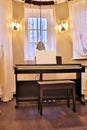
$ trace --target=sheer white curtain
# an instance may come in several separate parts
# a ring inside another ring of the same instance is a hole
[[[6,101],[4,102],[11,100],[13,96],[14,80],[13,64],[12,46],[12,34],[10,26],[12,21],[12,0],[0,0],[0,33],[1,31],[0,36],[0,49],[1,47],[0,52],[0,71],[1,69],[0,76],[0,80],[1,78],[0,82],[2,93],[1,92],[1,97],[2,101]]]
[[[73,49],[73,58],[76,59],[87,58],[87,0],[72,0],[74,1],[70,1],[69,4],[70,19],[71,21],[72,33]]]
[[[56,50],[55,39],[55,21],[54,6],[52,5],[47,6],[43,5],[45,6],[41,6],[41,17],[46,17],[48,20],[48,34],[47,39],[48,39],[47,43],[47,47],[46,51],[47,50],[55,51]],[[40,17],[40,6],[34,5],[25,4],[25,34],[24,49],[24,60],[35,60],[35,54],[36,50],[32,50],[32,54],[30,57],[29,52],[28,46],[29,48],[28,37],[27,22],[29,17]],[[34,49],[34,48],[35,47],[31,48]]]

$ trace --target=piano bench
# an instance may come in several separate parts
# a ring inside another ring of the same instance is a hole
[[[76,110],[75,100],[76,96],[75,88],[76,90],[75,86],[75,82],[71,80],[59,80],[55,81],[37,81],[39,89],[39,93],[38,104],[38,109],[40,112],[41,117],[43,113],[42,112],[43,107],[42,109],[43,105],[43,91],[50,90],[56,90],[54,91],[61,89],[66,89],[67,91],[67,106],[69,107],[70,106],[70,102],[69,97],[70,99],[69,94],[69,90],[72,90],[72,94],[73,106],[73,112],[77,111]]]

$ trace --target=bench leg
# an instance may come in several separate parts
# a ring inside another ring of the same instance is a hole
[[[39,102],[40,106],[40,114],[42,117],[42,110],[43,98],[43,91],[40,87],[40,104]]]
[[[67,107],[70,107],[70,103],[69,94],[69,89],[67,89]]]
[[[76,102],[75,104],[76,100],[75,98],[76,98],[75,94],[76,96],[75,91],[75,87],[73,87],[73,93],[72,91],[73,95],[72,94],[73,98],[73,112],[76,112]]]
[[[40,96],[38,96],[38,112],[40,109]]]

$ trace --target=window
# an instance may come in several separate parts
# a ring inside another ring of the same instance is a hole
[[[46,49],[47,47],[47,18],[43,18],[33,17],[29,17],[28,20],[28,38],[29,50],[29,54],[31,57],[33,53],[34,54],[36,50],[37,43],[40,41],[44,41],[43,42],[45,46]]]
[[[44,43],[46,50],[50,50],[55,51],[55,40],[54,29],[55,21],[53,17],[54,17],[53,10],[54,9],[41,9],[41,19],[40,16],[40,11],[39,9],[35,9],[25,8],[25,35],[24,50],[24,60],[34,61],[35,60],[36,46],[39,41],[42,41]]]

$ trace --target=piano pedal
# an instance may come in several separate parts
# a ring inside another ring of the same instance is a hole
[[[51,101],[54,103],[57,101],[54,99]]]
[[[52,100],[48,100],[49,103],[52,103]]]
[[[44,100],[44,103],[48,103],[46,102],[51,103],[56,103],[56,100],[54,99],[50,99],[48,100]]]
[[[44,100],[44,103],[47,103],[47,100]]]

